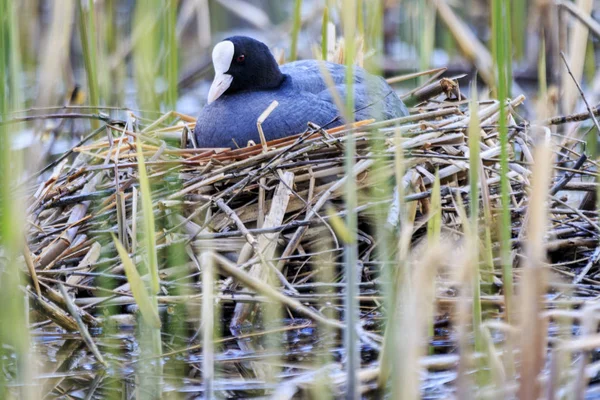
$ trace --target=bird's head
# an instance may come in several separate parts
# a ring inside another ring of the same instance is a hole
[[[243,36],[234,36],[226,39],[215,46],[212,53],[212,59],[215,72],[215,76],[208,95],[208,104],[212,103],[224,94],[229,94],[245,90],[266,90],[278,87],[283,80],[283,76],[273,55],[265,44],[252,38]]]

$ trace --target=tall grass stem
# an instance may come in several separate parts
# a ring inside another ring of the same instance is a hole
[[[96,70],[97,65],[96,34],[95,21],[94,4],[94,0],[88,0],[87,6],[83,6],[83,1],[76,1],[78,6],[79,28],[81,42],[89,92],[89,103],[96,110],[100,103],[99,94],[99,88]],[[99,122],[92,119],[92,128],[96,130],[99,126]]]
[[[166,12],[166,23],[165,23],[167,39],[165,44],[167,49],[166,54],[166,77],[168,83],[166,105],[169,110],[175,110],[178,96],[178,53],[177,30],[177,0],[170,0],[170,5]]]
[[[293,21],[292,30],[292,36],[290,56],[290,61],[294,61],[297,59],[298,45],[299,35],[301,27],[301,22],[302,24],[301,18],[302,0],[295,0],[294,7]]]
[[[322,60],[327,61],[328,57],[328,49],[329,45],[328,40],[328,36],[329,14],[329,8],[325,5],[323,12],[321,32],[322,39],[321,40],[321,49],[322,55],[321,53]]]
[[[355,162],[356,145],[354,136],[349,132],[346,137],[345,158],[344,170],[347,177],[345,187],[345,200],[348,213],[346,217],[346,223],[352,238],[351,242],[345,244],[344,252],[346,289],[345,299],[344,303],[346,316],[346,327],[344,342],[346,353],[347,399],[355,399],[359,398],[357,375],[360,365],[357,339],[358,307],[357,297],[358,293],[358,272],[362,270],[358,267],[358,251],[356,239],[357,227],[357,215],[355,210],[357,206],[357,190],[356,179],[353,173]],[[346,122],[349,126],[354,121],[354,72],[356,15],[356,0],[345,0],[343,7],[343,24],[345,51],[346,79]]]

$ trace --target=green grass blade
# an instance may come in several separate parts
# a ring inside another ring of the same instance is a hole
[[[145,159],[140,138],[138,137],[136,140],[138,164],[138,177],[139,181],[144,225],[144,232],[145,248],[147,256],[148,268],[150,276],[150,289],[153,295],[159,292],[159,285],[158,264],[156,246],[155,223],[152,202],[152,196],[145,163]]]
[[[376,1],[370,1],[366,3],[366,18],[364,31],[365,37],[365,50],[375,55],[365,59],[365,69],[376,75],[381,75],[385,50],[384,47],[384,29],[385,25],[384,20],[384,2]]]
[[[358,306],[357,297],[358,293],[357,280],[358,249],[356,241],[356,235],[353,235],[353,241],[344,245],[345,263],[346,294],[344,303],[346,314],[346,322],[348,327],[345,332],[344,342],[346,350],[347,398],[352,399],[358,398],[358,389],[357,372],[360,367],[359,353],[356,329],[358,322]],[[356,13],[356,0],[345,0],[343,7],[343,23],[345,50],[346,80],[346,124],[352,124],[354,120],[354,73]],[[355,211],[357,206],[357,189],[356,180],[352,172],[354,168],[356,147],[354,136],[350,133],[346,135],[345,162],[344,167],[347,178],[345,185],[345,199],[347,212],[346,225],[350,231],[357,232],[357,216]]]
[[[166,104],[169,110],[175,110],[178,96],[178,54],[177,31],[177,0],[170,0],[170,4],[166,13],[166,30],[167,34],[166,47],[166,78],[168,84]]]
[[[364,39],[365,33],[364,13],[364,9],[363,0],[356,0],[357,6],[357,27],[358,35]]]
[[[430,205],[429,218],[427,225],[427,232],[428,246],[431,248],[439,243],[441,234],[441,201],[440,180],[438,171],[436,171],[434,184],[432,188]]]
[[[508,163],[509,151],[507,117],[505,104],[508,94],[508,70],[507,66],[510,61],[507,51],[506,6],[506,0],[493,0],[493,39],[498,82],[497,87],[498,98],[501,103],[499,121],[499,130],[501,151],[500,160],[501,195],[500,236],[500,254],[503,276],[504,293],[507,305],[506,313],[507,319],[511,322],[511,311],[513,292],[513,279],[511,253],[511,246],[510,187],[508,179],[509,168]]]
[[[299,34],[301,27],[301,16],[302,0],[295,0],[293,19],[292,33],[291,34],[292,38],[290,56],[290,61],[295,61],[297,58],[297,54]]]
[[[16,398],[39,398],[39,393],[35,393],[30,337],[26,316],[28,311],[20,275],[25,267],[21,266],[20,256],[24,247],[23,242],[24,211],[22,207],[22,194],[20,190],[14,191],[22,174],[23,161],[21,152],[13,150],[12,131],[8,125],[0,123],[0,305],[0,367],[3,371],[0,375],[0,398],[14,398],[9,393],[9,385]],[[17,42],[14,34],[18,31],[17,20],[13,18],[16,3],[10,0],[0,0],[0,121],[6,121],[12,109],[18,107],[18,92],[14,92],[13,88],[21,74],[20,65],[10,58],[20,50],[14,47]],[[6,373],[13,368],[16,360],[16,368],[10,373]]]
[[[441,237],[442,216],[441,201],[441,188],[439,175],[439,171],[436,170],[434,184],[432,188],[430,205],[429,218],[427,225],[427,234],[428,248],[433,249],[437,247],[440,243]],[[433,320],[428,322],[428,333],[429,337],[434,337],[434,331]],[[433,354],[433,349],[430,345],[428,353]]]
[[[333,207],[328,207],[326,210],[328,218],[328,222],[331,226],[335,233],[337,238],[346,244],[351,244],[356,240],[355,235],[346,225],[343,219],[338,215]]]
[[[480,353],[485,353],[486,349],[485,339],[481,328],[483,320],[481,297],[481,293],[480,246],[479,234],[480,234],[479,220],[480,214],[480,194],[479,187],[480,179],[479,174],[481,161],[480,154],[480,136],[481,130],[480,121],[478,116],[479,110],[477,99],[476,79],[474,79],[472,84],[470,106],[470,117],[468,130],[469,146],[469,172],[470,194],[470,225],[468,242],[469,244],[470,258],[473,270],[473,281],[472,318],[475,352]],[[490,377],[485,364],[487,359],[483,358],[479,363],[480,367],[476,375],[478,384],[484,386],[488,384]],[[486,279],[489,283],[493,282],[492,270],[488,270],[485,275]]]
[[[499,123],[499,133],[501,150],[500,159],[500,189],[501,209],[499,218],[500,258],[502,269],[503,290],[505,301],[505,318],[508,323],[514,323],[513,313],[514,301],[514,290],[511,249],[512,228],[511,217],[510,184],[508,178],[509,167],[508,163],[509,151],[506,101],[508,96],[509,76],[508,64],[511,60],[508,53],[507,33],[506,24],[507,0],[493,0],[492,6],[492,39],[497,80],[497,95],[500,102]],[[506,342],[506,372],[509,377],[514,377],[513,345],[509,335]]]
[[[95,107],[99,107],[99,91],[96,70],[97,61],[95,33],[96,33],[94,18],[94,4],[93,0],[88,0],[87,9],[84,9],[83,1],[77,1],[79,21],[79,30],[87,79],[89,94],[89,104],[97,111]],[[99,126],[99,122],[92,119],[92,126],[95,130]]]
[[[321,48],[322,53],[321,55],[323,60],[327,62],[328,54],[328,35],[329,13],[329,8],[325,5],[323,12],[322,24],[321,37],[322,35]]]
[[[476,81],[474,78],[472,85],[470,107],[470,117],[468,131],[469,159],[469,172],[470,194],[470,219],[472,232],[478,232],[479,210],[479,175],[480,153],[480,122],[478,116],[478,108],[477,98]]]
[[[512,65],[513,51],[512,28],[512,24],[511,20],[512,16],[511,12],[512,6],[512,1],[503,1],[504,7],[504,13],[505,17],[502,24],[504,28],[503,27],[503,31],[504,55],[506,74],[505,83],[506,81],[506,96],[511,98],[512,94]]]
[[[141,314],[147,324],[156,329],[161,328],[161,322],[156,308],[137,269],[122,243],[113,235],[113,240],[122,263],[129,283],[131,288],[132,294],[139,308]]]
[[[473,308],[473,329],[475,330],[476,346],[476,351],[481,351],[484,349],[477,347],[482,343],[476,339],[480,338],[479,327],[481,323],[480,281],[481,275],[479,268],[479,244],[477,239],[479,231],[479,205],[480,201],[479,182],[480,148],[480,123],[478,115],[478,106],[477,99],[476,80],[474,79],[472,83],[470,106],[470,118],[468,130],[469,158],[470,209],[470,231],[473,235],[474,242],[473,247],[475,268]]]
[[[516,60],[522,60],[525,55],[525,48],[527,37],[527,7],[528,9],[527,1],[519,0],[513,3],[510,7],[510,17],[512,22],[511,35],[511,42],[514,43],[514,49]]]
[[[418,4],[419,26],[420,33],[417,40],[419,51],[419,62],[420,60],[419,68],[422,70],[426,70],[430,68],[432,55],[433,54],[435,38],[435,27],[436,29],[435,19],[436,15],[435,8],[431,7],[429,2],[425,0],[419,0]],[[420,83],[423,83],[429,78],[426,76],[419,77]]]
[[[160,110],[160,103],[159,98],[156,92],[156,83],[158,64],[160,44],[161,43],[160,32],[158,21],[162,20],[161,15],[158,10],[164,12],[162,2],[153,1],[137,2],[135,8],[133,19],[133,23],[134,29],[131,36],[134,43],[133,48],[133,60],[134,74],[138,95],[138,101],[141,109],[152,111],[156,111]]]
[[[97,106],[100,104],[97,68],[98,65],[96,33],[97,31],[95,19],[95,4],[94,0],[88,0],[87,17],[87,25],[86,27],[88,31],[87,37],[91,76],[91,81],[94,88],[94,95],[90,93],[93,103],[91,104]]]

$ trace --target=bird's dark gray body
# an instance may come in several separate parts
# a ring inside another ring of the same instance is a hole
[[[244,90],[229,94],[225,94],[203,109],[198,119],[194,133],[198,146],[204,148],[245,146],[250,139],[257,143],[260,141],[256,120],[275,99],[279,104],[262,125],[266,140],[272,140],[303,132],[309,121],[321,126],[328,124],[328,128],[340,125],[344,122],[341,118],[331,123],[340,113],[326,84],[317,61],[307,60],[289,63],[279,67],[285,78],[280,86],[273,89],[263,90]],[[354,84],[355,120],[362,120],[370,118],[389,119],[408,115],[408,111],[393,89],[387,84],[383,78],[371,75],[359,67],[354,68]],[[346,87],[345,82],[345,66],[332,63],[326,63],[337,91],[345,102]]]

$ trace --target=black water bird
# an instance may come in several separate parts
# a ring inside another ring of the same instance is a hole
[[[324,79],[319,64],[324,62],[313,60],[296,61],[279,66],[267,46],[263,43],[249,37],[235,36],[226,39],[215,46],[212,54],[215,76],[208,95],[208,103],[201,111],[194,132],[198,148],[246,146],[248,141],[260,142],[256,121],[275,99],[279,104],[262,125],[266,140],[272,140],[303,132],[309,122],[329,128],[343,124],[340,113],[335,104],[331,92]],[[354,67],[354,86],[355,117],[356,121],[370,118],[389,119],[408,115],[407,109],[395,92],[382,78],[368,73],[360,67]],[[325,66],[331,75],[336,89],[344,102],[346,91],[346,66],[325,62]]]

